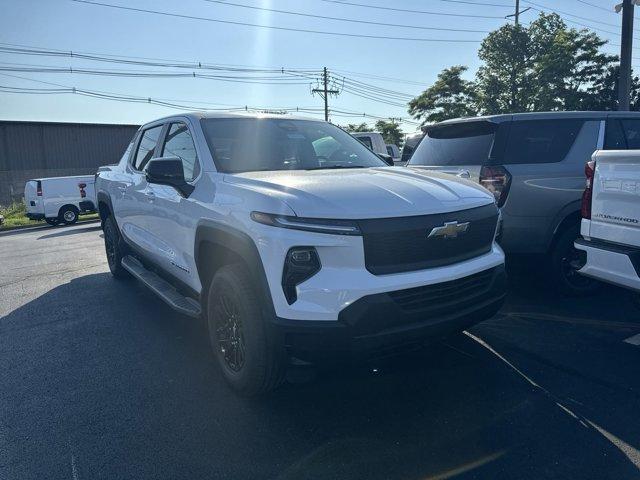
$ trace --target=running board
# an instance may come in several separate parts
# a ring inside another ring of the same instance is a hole
[[[201,313],[199,302],[192,298],[183,296],[169,283],[153,272],[145,268],[139,260],[129,255],[123,258],[121,262],[122,266],[137,279],[143,283],[175,310],[183,314],[194,317],[199,317]]]

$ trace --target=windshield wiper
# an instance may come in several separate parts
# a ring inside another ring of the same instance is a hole
[[[334,165],[330,166],[324,166],[309,168],[305,170],[312,170],[331,169],[348,169],[363,168],[367,168],[367,167],[359,165]]]

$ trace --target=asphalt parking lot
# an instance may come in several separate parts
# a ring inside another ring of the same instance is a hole
[[[285,479],[443,479],[448,478],[517,479],[640,479],[640,336],[640,313],[627,293],[610,287],[588,299],[564,299],[545,288],[545,279],[524,268],[512,275],[512,291],[501,314],[461,335],[417,353],[321,373],[310,379],[302,374],[267,398],[240,399],[228,390],[212,360],[203,323],[174,313],[138,283],[114,281],[108,272],[98,223],[64,228],[45,228],[0,235],[0,478],[5,479],[176,479],[180,478]]]

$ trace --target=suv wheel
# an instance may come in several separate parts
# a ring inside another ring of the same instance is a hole
[[[113,218],[110,216],[104,220],[103,229],[106,255],[110,271],[115,278],[127,278],[131,275],[122,267],[121,261],[124,255],[123,243],[121,239]]]
[[[207,318],[211,345],[223,375],[232,388],[242,395],[250,396],[266,392],[275,388],[281,383],[284,377],[286,363],[284,349],[269,341],[260,303],[259,295],[248,273],[242,265],[235,264],[222,267],[214,276],[208,292],[207,307]]]
[[[565,295],[574,296],[582,296],[594,293],[598,290],[601,285],[599,281],[589,278],[578,273],[576,266],[579,260],[580,251],[574,247],[574,242],[579,236],[579,231],[575,228],[569,228],[560,234],[551,253],[551,273],[553,281],[557,289]]]
[[[59,213],[58,220],[68,225],[74,224],[77,222],[79,215],[79,211],[73,206],[66,205],[62,208]]]

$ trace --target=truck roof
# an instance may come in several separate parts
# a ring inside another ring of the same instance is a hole
[[[222,112],[200,111],[196,111],[194,112],[190,112],[178,113],[159,118],[149,122],[145,123],[145,125],[164,121],[178,117],[186,117],[196,121],[207,118],[219,119],[228,118],[257,118],[280,119],[294,120],[315,121],[324,121],[319,119],[304,116],[292,115],[288,114],[268,113],[244,112]]]

